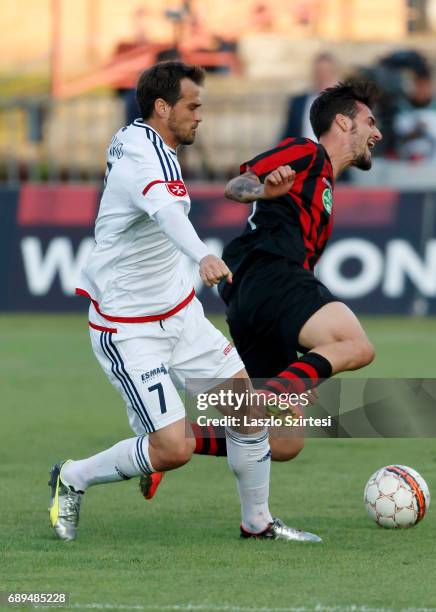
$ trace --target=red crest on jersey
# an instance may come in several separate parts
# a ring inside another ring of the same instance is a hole
[[[187,195],[187,189],[183,182],[179,180],[174,180],[176,181],[170,181],[165,183],[167,190],[173,195],[177,197],[183,197]]]
[[[182,180],[178,180],[170,181],[158,180],[154,180],[144,187],[143,192],[144,197],[150,189],[152,187],[157,184],[164,184],[171,195],[178,197],[184,197],[188,194],[187,189]]]

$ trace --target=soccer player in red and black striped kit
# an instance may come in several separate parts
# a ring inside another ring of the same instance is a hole
[[[231,335],[250,377],[263,380],[261,387],[274,393],[301,392],[316,386],[318,382],[340,372],[362,368],[374,359],[374,350],[357,318],[349,308],[335,297],[314,274],[314,269],[331,234],[333,222],[333,189],[335,178],[350,165],[365,171],[371,169],[371,150],[382,137],[372,111],[377,95],[376,85],[368,82],[347,81],[325,89],[312,104],[309,118],[318,142],[302,138],[287,138],[276,147],[241,165],[241,175],[231,180],[226,187],[226,197],[239,202],[253,203],[253,209],[243,233],[224,248],[223,258],[233,273],[233,283],[226,288],[222,286],[220,293],[227,305],[227,318]],[[281,437],[277,442],[281,460],[295,456],[295,441]],[[304,354],[298,359],[297,352]]]
[[[251,378],[257,379],[262,388],[275,394],[295,392],[301,393],[317,386],[318,382],[340,372],[362,368],[374,359],[374,350],[357,318],[349,308],[335,297],[313,273],[333,228],[333,189],[335,178],[349,166],[368,171],[371,167],[371,150],[382,137],[372,111],[378,93],[374,83],[349,81],[326,89],[313,102],[310,113],[310,120],[318,142],[303,138],[287,138],[270,150],[241,165],[241,175],[228,182],[225,193],[228,198],[243,203],[252,203],[253,207],[244,232],[225,247],[222,257],[233,273],[233,283],[219,286],[221,296],[227,305],[227,319],[232,338]],[[276,436],[270,429],[270,444],[273,460],[290,460],[304,447],[302,437]],[[225,455],[225,441],[218,432],[204,431],[198,425],[194,430],[197,440],[197,453]]]

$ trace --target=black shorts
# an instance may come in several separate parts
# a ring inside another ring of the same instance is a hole
[[[301,329],[308,319],[325,304],[339,300],[315,277],[312,272],[286,258],[262,252],[255,257],[240,279],[235,276],[235,284],[232,288],[228,303],[227,318],[232,338],[251,378],[267,379],[276,376],[297,358],[297,352],[306,352],[307,348],[299,345],[298,338]]]

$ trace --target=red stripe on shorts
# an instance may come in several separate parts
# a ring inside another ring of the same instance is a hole
[[[89,321],[89,327],[90,327],[98,331],[114,333],[117,333],[117,329],[115,328],[111,328],[98,325],[93,323]]]

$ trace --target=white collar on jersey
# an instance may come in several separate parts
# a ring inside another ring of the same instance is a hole
[[[149,129],[157,135],[157,136],[173,155],[177,156],[177,155],[176,151],[168,146],[163,140],[159,133],[152,127],[148,124],[144,122],[141,118],[138,118],[133,121],[132,125],[143,128],[148,129]]]

